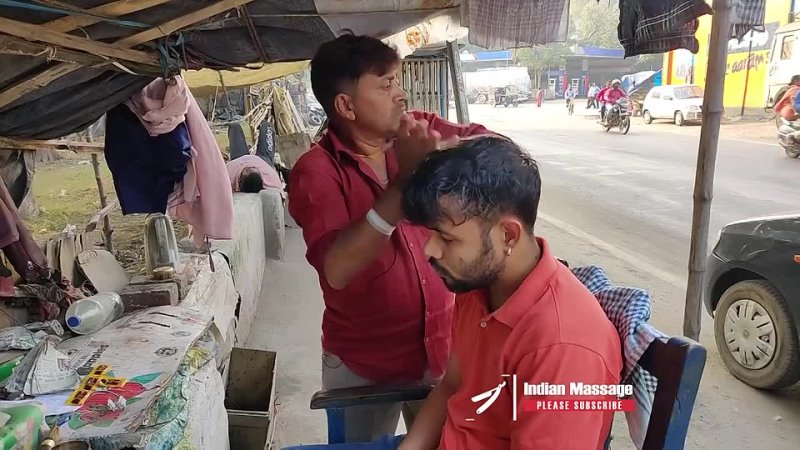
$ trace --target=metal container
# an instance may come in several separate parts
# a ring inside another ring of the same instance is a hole
[[[166,215],[159,213],[155,213],[147,216],[145,223],[144,240],[146,267],[147,272],[151,277],[154,276],[156,269],[167,267],[171,267],[174,271],[179,271],[180,267],[180,257],[173,226],[171,219]]]
[[[272,448],[272,444],[275,425],[275,406],[276,352],[238,348],[234,348],[231,354],[228,370],[228,378],[225,405],[228,415],[230,448],[240,450],[260,450]]]

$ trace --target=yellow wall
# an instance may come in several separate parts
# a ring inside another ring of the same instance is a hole
[[[779,26],[787,23],[792,0],[768,0],[765,18],[766,33],[756,33],[753,39],[753,50],[750,54],[750,33],[740,42],[733,40],[729,42],[724,98],[724,107],[729,108],[741,108],[744,101],[745,108],[763,108],[766,102],[766,88],[769,56],[775,31]],[[711,15],[701,17],[696,35],[701,48],[692,61],[691,53],[686,50],[678,50],[664,56],[664,71],[670,70],[670,58],[672,63],[670,74],[665,73],[663,79],[665,83],[676,84],[689,83],[691,71],[694,70],[694,84],[704,86],[707,69],[708,50],[711,27]],[[747,87],[745,99],[745,85]]]

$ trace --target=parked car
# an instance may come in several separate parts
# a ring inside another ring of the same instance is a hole
[[[650,90],[643,103],[642,114],[646,124],[650,124],[655,119],[671,119],[678,126],[682,126],[688,122],[698,122],[702,120],[703,89],[695,85],[668,85],[664,86],[656,86]]]
[[[800,214],[750,219],[726,225],[721,231],[719,239],[708,259],[708,269],[703,300],[708,311],[714,318],[714,331],[716,343],[722,359],[729,371],[742,381],[754,387],[764,389],[776,389],[789,386],[800,380],[800,340],[797,333],[800,328]]]

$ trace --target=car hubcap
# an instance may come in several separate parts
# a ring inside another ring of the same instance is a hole
[[[776,335],[773,321],[765,309],[758,303],[749,299],[742,299],[733,303],[727,312],[724,330],[727,348],[741,366],[754,370],[761,369],[770,363],[774,356],[776,347]]]

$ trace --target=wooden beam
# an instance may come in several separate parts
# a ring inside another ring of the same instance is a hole
[[[158,67],[160,62],[155,55],[127,49],[169,34],[226,11],[249,3],[254,0],[224,0],[194,12],[166,22],[155,28],[121,39],[110,45],[62,33],[89,23],[87,20],[99,21],[99,19],[80,17],[67,17],[39,26],[14,21],[0,17],[0,28],[6,33],[31,41],[44,41],[52,44],[85,51],[94,54],[136,62]],[[26,94],[44,86],[61,77],[77,70],[80,66],[72,63],[58,64],[43,71],[31,79],[24,80],[0,93],[0,109]],[[88,10],[93,13],[112,16],[125,14],[165,3],[170,0],[140,0],[134,1],[122,0]],[[145,63],[137,57],[148,57]]]
[[[57,63],[50,68],[35,75],[0,92],[0,108],[5,106],[11,103],[15,100],[31,92],[48,85],[53,81],[59,78],[75,71],[83,66],[73,63]]]
[[[111,58],[158,66],[159,62],[158,56],[154,54],[136,50],[127,49],[117,45],[108,44],[80,37],[53,31],[41,26],[12,20],[0,16],[0,29],[5,33],[35,42],[45,42],[64,47],[83,51]]]
[[[5,35],[0,35],[0,54],[19,55],[23,56],[38,57],[53,61],[78,64],[84,66],[89,66],[101,64],[108,64],[108,60],[102,57],[78,51],[65,49],[48,44],[30,42],[16,37]],[[134,72],[147,74],[160,75],[161,71],[159,67],[126,62],[124,66]],[[125,71],[121,68],[112,64],[108,68],[112,70]]]
[[[196,11],[166,22],[158,26],[122,39],[116,42],[115,45],[131,47],[163,37],[168,36],[177,31],[224,12],[252,2],[254,0],[222,0],[214,4]]]
[[[144,10],[169,2],[171,0],[118,0],[89,9],[86,11],[93,14],[111,17],[119,17],[136,12]],[[66,16],[43,25],[52,30],[65,33],[79,28],[89,26],[99,22],[101,19],[82,16]]]
[[[78,153],[101,153],[104,149],[104,143],[85,142],[64,140],[40,140],[16,139],[0,137],[0,150],[22,150],[27,151],[50,150],[66,150]]]

